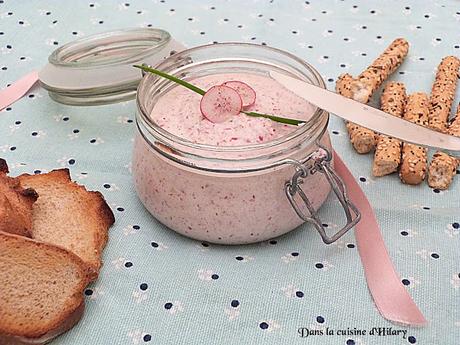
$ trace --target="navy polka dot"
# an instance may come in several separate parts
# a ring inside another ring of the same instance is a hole
[[[408,342],[411,344],[415,344],[416,342],[416,338],[413,336],[409,336],[408,338]]]
[[[150,342],[151,340],[151,336],[150,334],[146,334],[145,336],[144,334],[143,341],[146,342]]]
[[[406,286],[410,285],[410,281],[407,279],[402,279],[402,284]]]
[[[124,266],[127,268],[129,268],[133,266],[133,263],[131,262],[126,262]]]
[[[245,259],[241,256],[236,256],[235,259],[239,261],[241,261]]]
[[[403,236],[408,236],[408,232],[406,231],[402,231],[399,233]]]
[[[455,229],[459,229],[460,228],[460,224],[458,222],[454,222],[453,224],[452,222],[452,227]]]
[[[292,251],[291,256],[295,257],[299,256],[299,253],[297,252],[293,252]]]
[[[241,303],[237,300],[232,300],[231,302],[231,306],[235,308],[239,306],[240,304]]]
[[[91,296],[93,294],[93,290],[89,289],[86,289],[85,292],[86,297],[87,296]]]
[[[321,263],[316,263],[315,266],[317,269],[321,269],[324,268],[324,265]]]
[[[435,253],[432,253],[431,256],[432,258],[437,259],[440,257],[439,254]]]
[[[324,317],[320,316],[317,316],[316,321],[319,323],[324,323],[325,321]]]
[[[260,328],[264,330],[269,328],[269,325],[265,322],[261,322],[259,325]]]
[[[140,228],[140,226],[138,225],[133,225],[132,228],[136,230],[139,230]]]
[[[212,274],[211,277],[213,280],[217,280],[219,277],[220,276],[216,274]]]
[[[346,341],[346,345],[355,345],[355,341],[353,339],[349,339]]]
[[[304,293],[301,291],[296,291],[296,293],[295,293],[297,297],[302,298],[304,297]]]
[[[143,291],[147,290],[148,288],[148,284],[146,283],[141,283],[139,288]]]
[[[347,248],[351,248],[349,249],[355,248],[355,245],[351,243],[348,243],[347,246]]]
[[[166,303],[165,302],[164,308],[167,310],[171,309],[173,306],[174,305],[170,302]]]
[[[159,246],[159,244],[155,242],[151,242],[151,246],[155,248],[158,248]]]

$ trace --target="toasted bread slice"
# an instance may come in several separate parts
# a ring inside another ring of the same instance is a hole
[[[8,172],[8,167],[5,160],[0,159],[0,231],[3,231],[24,236],[31,237],[32,219],[32,208],[33,204],[37,199],[37,193],[32,189],[24,189],[19,185],[19,181],[15,178],[10,177],[6,175]]]
[[[0,344],[4,345],[17,344],[43,344],[72,327],[80,319],[84,309],[84,303],[83,292],[89,281],[86,270],[86,266],[81,259],[74,254],[58,247],[21,236],[0,232]]]
[[[101,193],[88,191],[83,187],[71,181],[68,169],[58,169],[45,174],[31,175],[25,174],[18,177],[22,186],[36,190],[39,195],[38,201],[34,204],[33,213],[32,238],[44,242],[60,246],[74,253],[84,261],[89,269],[91,280],[96,279],[102,264],[101,255],[108,238],[108,229],[114,222],[114,215],[106,203]]]

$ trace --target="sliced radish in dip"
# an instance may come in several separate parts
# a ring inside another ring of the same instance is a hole
[[[241,112],[243,104],[240,94],[234,89],[228,86],[222,85],[218,85],[210,88],[202,97],[200,103],[200,109],[203,116],[213,123],[219,123],[224,122],[234,116],[239,114]]]
[[[234,80],[236,81],[228,81],[222,84],[222,85],[227,86],[237,91],[241,98],[243,103],[243,107],[248,107],[254,104],[256,99],[256,92],[247,84],[243,82]]]

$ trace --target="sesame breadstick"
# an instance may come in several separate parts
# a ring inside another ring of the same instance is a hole
[[[404,38],[399,38],[394,40],[376,60],[364,71],[356,78],[356,81],[353,85],[352,90],[354,95],[354,99],[366,104],[372,95],[382,84],[400,65],[402,63],[408,52],[409,46],[408,42]]]
[[[337,80],[337,83],[348,82],[352,84],[344,89],[350,90],[352,94],[346,96],[362,103],[367,103],[372,95],[393,72],[397,69],[404,59],[407,54],[409,46],[407,41],[402,38],[398,38],[391,43],[380,56],[355,79],[348,75],[349,77]],[[368,153],[376,146],[376,135],[373,131],[352,123],[347,123],[347,127],[350,139],[355,149],[359,153]]]
[[[425,179],[427,167],[427,150],[423,147],[407,143],[404,143],[402,150],[402,161],[399,173],[400,178],[403,183],[414,185],[419,184]],[[424,93],[415,93],[408,96],[404,115],[404,119],[424,126],[428,125],[429,103],[428,96]]]
[[[348,98],[352,98],[353,94],[351,90],[351,86],[354,80],[354,79],[350,74],[346,73],[341,75],[340,75],[337,81],[336,82],[336,92],[343,96]]]
[[[455,93],[457,82],[459,76],[460,60],[454,56],[444,57],[438,67],[435,80],[432,87],[430,102],[429,127],[442,132],[447,132],[447,123]]]
[[[372,172],[374,176],[382,176],[390,174],[398,170],[401,159],[401,149],[402,143],[397,139],[383,135],[379,135],[377,141],[377,145],[374,157]],[[384,89],[381,98],[381,110],[397,117],[403,117],[406,100],[406,91],[403,83],[395,82],[389,82]]]
[[[375,147],[375,134],[373,131],[363,127],[350,122],[346,122],[346,126],[349,134],[350,140],[353,146],[358,153],[367,153],[372,150],[373,147]],[[336,83],[336,92],[340,94],[345,97],[353,99],[352,85],[356,80],[349,74],[342,74],[338,79]]]
[[[445,153],[441,152],[436,152],[433,156],[433,158],[428,171],[428,183],[430,187],[444,190],[449,187],[456,173],[456,170],[459,164],[459,162],[456,158],[452,157]],[[459,103],[457,110],[456,116],[454,120],[450,125],[448,129],[448,134],[460,137],[460,105]]]

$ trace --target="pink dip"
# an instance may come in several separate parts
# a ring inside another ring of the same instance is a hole
[[[233,146],[255,144],[270,141],[286,135],[297,129],[298,127],[275,122],[268,119],[250,117],[242,113],[223,123],[213,123],[202,116],[199,105],[202,96],[181,86],[174,88],[165,96],[161,98],[155,106],[151,114],[152,119],[162,128],[175,135],[196,143],[223,146]],[[226,81],[236,80],[245,82],[256,91],[256,103],[245,110],[297,119],[307,120],[311,117],[316,108],[304,100],[283,87],[274,80],[260,75],[220,74],[200,78],[193,80],[193,84],[206,91],[212,86],[221,84]]]
[[[235,244],[256,242],[276,237],[293,229],[303,223],[294,211],[288,201],[284,190],[285,182],[291,179],[295,169],[289,165],[247,173],[211,173],[186,167],[167,159],[150,148],[138,133],[135,140],[133,159],[133,174],[138,195],[148,210],[161,222],[179,233],[197,239],[216,243]],[[235,146],[264,143],[285,136],[299,127],[275,122],[267,119],[251,117],[241,114],[224,123],[213,123],[204,118],[199,107],[201,96],[181,86],[176,86],[160,98],[151,113],[151,118],[161,127],[172,134],[196,143],[220,146]],[[315,111],[314,107],[270,78],[253,74],[238,74],[219,74],[196,79],[190,82],[205,90],[229,80],[237,80],[245,82],[255,90],[257,95],[256,103],[247,110],[286,117],[308,120]],[[315,208],[319,208],[326,198],[330,190],[328,183],[320,173],[308,176],[302,186]],[[326,132],[321,141],[325,145],[330,148],[329,136]],[[302,157],[306,157],[314,148],[302,153]]]

